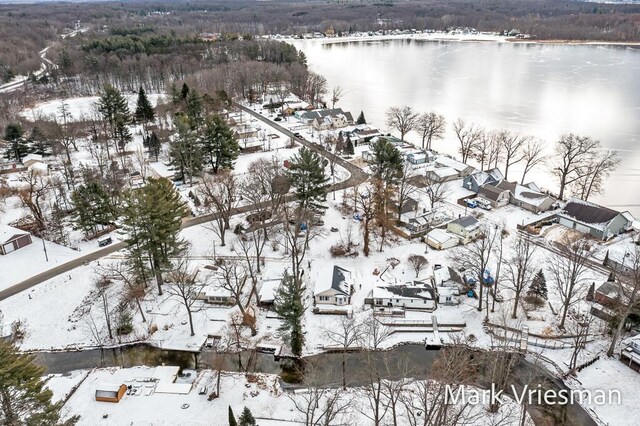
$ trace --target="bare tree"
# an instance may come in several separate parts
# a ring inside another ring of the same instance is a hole
[[[169,273],[167,277],[168,284],[166,290],[170,295],[178,299],[184,307],[188,317],[191,336],[195,335],[193,320],[193,313],[198,311],[194,308],[203,289],[207,284],[206,279],[198,280],[198,270],[190,267],[187,262],[182,261],[176,265],[174,270]]]
[[[544,163],[546,160],[544,143],[538,139],[532,139],[534,138],[528,140],[522,151],[524,164],[523,172],[521,180],[521,184],[524,184],[526,175],[535,167],[540,164]]]
[[[221,240],[221,246],[225,246],[225,233],[230,227],[230,218],[233,211],[237,204],[237,200],[236,196],[237,190],[237,182],[235,176],[231,173],[223,173],[213,176],[204,176],[201,189],[204,200],[203,205],[209,208],[212,219],[212,228]]]
[[[292,204],[286,204],[282,206],[283,219],[282,226],[280,227],[282,239],[284,243],[285,253],[290,255],[292,270],[292,275],[298,284],[302,281],[303,268],[303,264],[310,246],[311,241],[322,234],[322,228],[315,225],[314,213],[310,210],[300,209],[296,206]],[[302,224],[307,228],[303,230]]]
[[[514,304],[512,312],[512,318],[517,318],[517,309],[519,304],[522,291],[528,287],[535,274],[534,266],[532,261],[535,251],[535,246],[528,235],[520,232],[512,245],[511,256],[506,262],[507,282],[509,286],[514,292]]]
[[[499,135],[499,131],[494,130],[487,133],[489,144],[487,158],[487,168],[494,168],[498,167],[498,163],[503,159],[502,145],[500,143],[498,135]]]
[[[568,186],[581,179],[587,173],[588,167],[592,160],[595,151],[599,149],[600,143],[588,137],[583,137],[572,134],[563,135],[556,144],[554,160],[552,164],[552,173],[559,179],[559,198],[564,199],[565,190]]]
[[[341,362],[342,368],[342,382],[343,390],[346,390],[346,368],[347,352],[358,344],[362,340],[363,332],[362,327],[352,318],[345,316],[336,324],[332,323],[331,327],[322,327],[322,333],[323,337],[327,343],[340,349],[342,354],[342,358]]]
[[[472,274],[477,281],[479,289],[478,311],[482,311],[483,302],[484,272],[487,268],[491,260],[497,236],[499,231],[490,227],[483,227],[480,232],[479,237],[467,244],[456,248],[451,255],[451,260],[457,265],[464,268]]]
[[[417,121],[416,128],[422,138],[422,149],[431,149],[433,140],[442,139],[444,135],[446,126],[446,122],[444,117],[434,112],[428,112],[420,115]]]
[[[418,254],[413,254],[408,257],[408,262],[413,268],[416,274],[416,278],[417,278],[424,267],[426,267],[428,263],[427,259],[423,256]]]
[[[572,342],[571,348],[572,350],[569,365],[570,370],[575,370],[578,365],[579,356],[585,349],[589,334],[589,331],[594,321],[594,316],[589,313],[575,315],[568,323],[568,329]]]
[[[640,307],[640,247],[635,244],[635,251],[624,259],[630,258],[630,272],[618,274],[616,281],[620,297],[619,320],[618,325],[613,333],[612,340],[607,353],[609,357],[613,356],[617,342],[621,336],[629,315]]]
[[[401,218],[403,208],[410,199],[413,194],[417,192],[417,188],[412,183],[413,178],[417,176],[410,163],[407,162],[403,167],[402,171],[396,186],[397,190],[396,194],[397,206],[398,206],[397,215],[399,221]]]
[[[287,396],[293,403],[296,409],[303,417],[302,421],[305,426],[329,426],[333,424],[337,424],[339,418],[345,414],[351,404],[351,400],[340,390],[321,386],[327,380],[313,363],[306,363],[303,382],[306,387],[305,392],[297,392],[291,395],[287,393]]]
[[[362,392],[365,398],[366,404],[358,410],[364,415],[371,420],[375,426],[379,426],[383,424],[383,420],[389,409],[389,401],[385,394],[384,381],[383,377],[384,373],[379,362],[375,362],[373,358],[374,354],[368,350],[365,354],[365,367],[362,379],[364,383],[362,387]],[[382,354],[383,357],[388,354]]]
[[[146,318],[140,302],[146,294],[146,282],[142,281],[140,277],[138,277],[133,267],[125,262],[119,261],[120,262],[107,263],[99,266],[99,274],[105,278],[111,277],[123,282],[129,291],[124,295],[125,301],[134,301],[141,316],[143,322],[146,322]]]
[[[383,324],[378,318],[377,319],[374,311],[372,314],[365,319],[362,324],[363,332],[363,342],[369,350],[377,351],[385,341],[387,341],[392,334],[392,329]]]
[[[22,206],[28,209],[34,218],[37,226],[39,230],[43,230],[46,224],[45,213],[45,202],[48,194],[52,187],[49,177],[39,170],[34,168],[26,172],[23,185],[16,189],[16,193]]]
[[[559,328],[563,329],[565,325],[565,321],[569,310],[579,299],[584,292],[583,285],[585,281],[584,273],[588,270],[588,262],[592,255],[589,250],[588,242],[581,240],[569,246],[561,245],[557,245],[557,254],[553,255],[548,258],[548,263],[562,306],[562,314]]]
[[[453,123],[453,130],[459,142],[459,151],[462,157],[462,162],[465,164],[472,155],[477,144],[482,138],[484,131],[472,124],[467,124],[463,119],[459,119]]]
[[[575,195],[584,200],[588,200],[592,195],[596,195],[601,193],[603,189],[603,185],[604,181],[619,164],[621,160],[619,159],[616,151],[607,150],[600,152],[594,152],[592,157],[586,165],[581,177],[571,185]]]
[[[449,195],[449,191],[448,187],[444,181],[432,177],[430,174],[423,177],[426,188],[426,195],[429,200],[431,209],[435,208],[436,204],[440,203],[446,200],[447,196]]]
[[[240,261],[219,258],[214,260],[219,270],[217,277],[220,287],[230,292],[233,299],[240,312],[243,317],[246,315],[246,307],[249,303],[245,293],[248,276],[244,266]]]
[[[488,165],[491,153],[491,151],[493,148],[492,144],[494,143],[490,134],[484,131],[473,148],[472,157],[478,162],[480,166],[480,171],[485,170],[485,162]]]
[[[332,90],[331,99],[332,105],[332,109],[335,108],[336,103],[340,100],[343,94],[343,92],[340,86],[334,86]]]
[[[491,341],[492,351],[485,352],[483,358],[487,371],[487,380],[493,385],[491,389],[492,394],[507,390],[507,386],[512,376],[515,367],[522,355],[512,350],[510,344],[511,340],[516,340],[520,337],[520,333],[515,331],[510,331],[507,325],[507,315],[504,311],[501,320],[501,327],[494,329],[494,334],[491,334]],[[488,408],[491,413],[497,413],[500,408],[499,398],[492,398]],[[521,328],[516,325],[515,329]]]
[[[406,134],[413,130],[415,130],[418,122],[418,113],[414,112],[412,108],[408,106],[402,107],[393,107],[389,108],[386,114],[386,122],[387,126],[396,130],[399,132],[403,141]]]
[[[511,166],[520,162],[524,159],[523,149],[528,144],[531,139],[530,137],[525,137],[518,134],[505,130],[497,132],[498,143],[501,145],[502,149],[504,164],[504,175],[505,179],[508,179],[508,171]]]

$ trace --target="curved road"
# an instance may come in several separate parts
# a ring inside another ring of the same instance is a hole
[[[88,262],[95,261],[127,247],[126,242],[118,242],[65,263],[38,274],[5,289],[0,292],[0,301],[33,287],[47,280],[70,271]],[[237,107],[266,123],[280,132],[293,138],[299,143],[342,166],[350,172],[350,177],[346,180],[327,187],[328,192],[346,189],[360,184],[368,180],[368,175],[358,167],[310,142],[300,138],[295,137],[291,131],[271,121],[252,110],[236,103]],[[184,220],[182,225],[183,229],[209,222],[218,216],[213,213]],[[231,215],[243,214],[254,210],[257,206],[253,204],[232,209]],[[287,201],[291,201],[293,197],[289,196]]]

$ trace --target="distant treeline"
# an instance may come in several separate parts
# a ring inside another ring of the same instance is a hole
[[[201,42],[198,36],[203,33],[221,34],[221,41],[228,42],[269,34],[300,34],[331,29],[338,33],[390,29],[430,29],[440,30],[462,27],[471,27],[484,31],[501,31],[515,28],[538,39],[557,39],[619,41],[640,41],[640,4],[611,4],[557,0],[455,0],[328,2],[274,0],[269,2],[259,2],[244,0],[192,0],[188,2],[135,0],[126,2],[19,4],[0,5],[0,80],[5,81],[17,74],[26,74],[39,68],[40,62],[36,52],[60,39],[60,34],[77,23],[91,29],[88,33],[67,39],[52,52],[52,59],[59,61],[62,47],[66,47],[74,66],[78,71],[116,66],[129,72],[138,72],[142,69],[155,68],[158,64],[143,64],[141,68],[135,61],[151,62],[162,61],[163,67],[180,68],[180,64],[168,65],[169,57],[160,57],[184,51],[177,59],[185,61],[183,68],[190,69],[212,50],[209,45]],[[229,53],[228,60],[234,60],[233,55],[272,62],[293,63],[292,54],[278,48],[276,54],[283,57],[260,57],[270,52],[261,49],[258,44],[246,44],[247,51]],[[223,54],[219,51],[210,53],[219,59]]]

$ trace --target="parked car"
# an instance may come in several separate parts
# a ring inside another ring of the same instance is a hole
[[[299,132],[295,132],[294,135],[296,137],[302,139],[303,137]]]
[[[111,244],[112,242],[112,238],[109,236],[101,236],[103,237],[99,237],[97,240],[99,247],[103,247]]]
[[[479,207],[485,210],[489,210],[488,211],[492,210],[492,207],[489,201],[481,198],[478,198],[475,200],[478,206]]]
[[[478,204],[476,200],[471,200],[467,199],[466,201],[465,199],[466,205],[466,206],[470,208],[474,208],[478,207]]]

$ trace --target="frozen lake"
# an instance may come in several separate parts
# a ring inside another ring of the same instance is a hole
[[[553,45],[498,42],[456,42],[398,39],[384,41],[324,42],[320,40],[297,40],[293,43],[306,54],[311,69],[327,78],[330,87],[340,86],[344,93],[337,106],[352,111],[354,118],[362,109],[370,123],[384,128],[385,112],[389,106],[409,105],[420,112],[433,110],[445,116],[449,124],[459,117],[491,129],[506,128],[541,138],[549,143],[550,149],[561,134],[571,132],[601,140],[604,147],[618,150],[623,162],[606,183],[607,193],[592,200],[620,210],[629,210],[640,218],[640,95],[640,49],[619,46]],[[449,125],[447,138],[434,144],[435,150],[456,154],[457,144]],[[529,175],[544,187],[557,191],[557,184],[545,170]],[[519,179],[520,171],[516,165],[509,176],[510,180]],[[418,135],[412,133],[408,139],[419,143]]]

